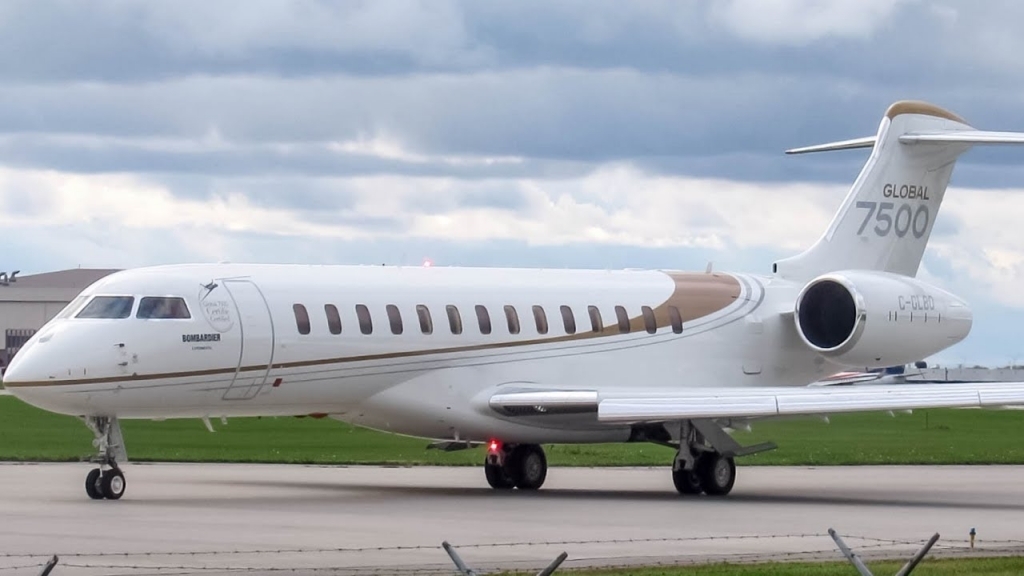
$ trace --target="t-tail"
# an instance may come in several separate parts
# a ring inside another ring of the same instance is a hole
[[[774,270],[780,276],[796,280],[806,280],[827,272],[853,269],[883,271],[912,277],[916,275],[957,158],[975,144],[1024,144],[1024,133],[977,131],[956,114],[925,102],[901,101],[889,106],[875,136],[789,150],[787,154],[793,154],[872,147],[871,154],[840,208],[823,236],[802,254],[776,262]]]

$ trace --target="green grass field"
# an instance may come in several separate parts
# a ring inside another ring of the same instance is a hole
[[[618,576],[622,575],[641,576],[849,576],[858,574],[850,564],[843,562],[821,563],[775,563],[742,565],[730,564],[712,564],[689,567],[667,568],[631,568],[627,570],[583,570],[570,572],[575,576]],[[1024,557],[1008,557],[1004,558],[939,559],[927,559],[914,570],[914,576],[1013,576],[1024,573]],[[868,566],[874,574],[881,575],[895,574],[903,564],[899,562],[867,562]]]
[[[1024,463],[1024,411],[931,410],[893,416],[876,413],[834,416],[829,425],[817,418],[755,423],[753,433],[737,432],[735,437],[745,445],[773,439],[780,449],[743,459],[749,465],[957,464]],[[349,464],[431,464],[476,465],[483,458],[480,449],[449,453],[425,449],[427,441],[357,428],[330,419],[285,418],[234,418],[225,426],[214,420],[215,433],[209,433],[199,420],[123,421],[123,429],[132,461],[263,462]],[[12,397],[0,397],[0,460],[41,461],[72,461],[87,458],[92,452],[90,432],[78,419],[50,414],[31,407]],[[610,445],[558,445],[547,448],[551,465],[597,466],[668,465],[672,457],[671,449],[649,444],[614,444]]]

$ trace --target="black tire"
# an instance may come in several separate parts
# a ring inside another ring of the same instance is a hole
[[[522,490],[539,490],[546,479],[547,469],[546,457],[542,448],[538,445],[527,445],[519,445],[512,451],[509,466],[513,471],[516,487]]]
[[[507,472],[503,467],[496,465],[485,463],[484,468],[486,478],[488,483],[492,488],[500,490],[509,490],[515,487],[515,481]]]
[[[703,492],[700,479],[695,470],[688,470],[680,469],[672,471],[672,479],[676,489],[681,495],[697,495]]]
[[[704,454],[698,461],[697,473],[704,491],[708,496],[724,496],[730,493],[734,485],[736,477],[736,468],[733,458],[728,458],[716,453]]]
[[[100,483],[103,495],[106,499],[113,500],[119,500],[123,495],[126,488],[126,482],[123,473],[117,469],[112,469],[103,473]]]
[[[97,468],[89,472],[85,481],[85,489],[89,497],[94,500],[99,500],[104,498],[101,485],[101,470]]]

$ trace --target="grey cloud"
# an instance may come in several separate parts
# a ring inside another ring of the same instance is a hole
[[[0,76],[7,81],[56,82],[68,80],[149,81],[179,76],[252,74],[285,77],[339,74],[379,75],[506,70],[542,66],[612,69],[627,68],[655,73],[690,74],[736,74],[750,71],[832,77],[840,70],[844,76],[871,79],[876,84],[930,87],[972,79],[999,79],[1011,83],[1022,66],[1016,56],[1024,46],[1017,29],[1024,7],[1010,0],[968,6],[954,1],[902,4],[867,38],[826,35],[809,47],[752,41],[721,20],[720,4],[706,0],[577,1],[554,3],[532,0],[502,3],[439,0],[420,2],[380,0],[338,3],[309,1],[257,0],[212,3],[195,0],[167,3],[89,2],[15,0],[5,3],[0,18]]]
[[[299,142],[348,140],[377,135],[392,136],[416,153],[494,155],[596,160],[616,158],[751,151],[777,152],[797,142],[872,131],[892,97],[863,90],[857,103],[840,104],[850,88],[764,75],[712,77],[650,76],[627,70],[595,71],[538,69],[496,74],[360,79],[342,77],[288,81],[262,78],[197,78],[147,85],[0,86],[0,131],[201,138],[218,137],[231,142]]]
[[[124,172],[192,175],[231,176],[285,175],[316,177],[394,175],[469,179],[541,177],[546,178],[568,178],[583,175],[593,168],[592,164],[573,160],[524,159],[520,162],[478,163],[450,163],[441,159],[410,161],[356,154],[342,154],[327,150],[323,143],[290,146],[288,150],[280,150],[270,146],[232,146],[225,149],[188,151],[147,149],[142,139],[135,146],[131,142],[107,143],[67,143],[38,136],[0,138],[0,162],[8,166],[26,168],[42,168],[81,173]]]
[[[409,180],[409,186],[423,185],[422,191],[412,189],[407,191],[420,193],[406,195],[402,200],[402,212],[391,217],[369,216],[358,213],[358,201],[365,196],[365,186],[356,186],[350,178],[338,177],[311,178],[285,175],[274,175],[255,177],[224,177],[200,175],[161,174],[145,176],[144,180],[166,188],[177,197],[205,200],[240,192],[253,204],[264,207],[284,209],[294,211],[304,220],[317,223],[350,226],[375,232],[400,233],[405,221],[402,217],[414,214],[426,215],[443,214],[462,208],[489,208],[512,212],[527,213],[532,207],[526,194],[515,182],[504,180],[485,180],[439,191],[432,191],[430,181]]]

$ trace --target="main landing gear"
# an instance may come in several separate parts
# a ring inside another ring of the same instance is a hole
[[[688,420],[680,423],[679,444],[669,444],[677,448],[677,453],[673,462],[672,475],[673,484],[679,493],[685,495],[694,495],[702,493],[712,496],[724,496],[730,493],[736,481],[736,469],[734,457],[747,455],[776,448],[774,443],[766,443],[748,447],[741,446],[717,423],[711,420]]]
[[[702,492],[710,496],[725,496],[732,490],[736,476],[736,468],[733,458],[712,451],[699,453],[693,457],[692,469],[674,467],[672,473],[672,480],[678,492],[684,495],[694,495]]]
[[[546,478],[547,470],[547,461],[543,450],[539,445],[529,444],[505,444],[492,440],[487,445],[487,453],[484,464],[485,475],[490,486],[495,489],[508,490],[515,488],[522,490],[537,490],[542,486]]]
[[[126,488],[126,481],[123,473],[119,468],[117,462],[128,460],[121,431],[116,417],[85,417],[84,421],[93,432],[95,437],[93,444],[98,450],[98,455],[91,460],[100,466],[90,471],[86,477],[85,486],[86,492],[91,499],[98,500],[102,499],[117,500],[123,496]]]

